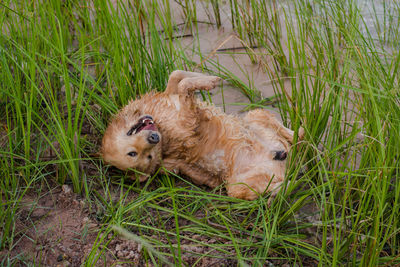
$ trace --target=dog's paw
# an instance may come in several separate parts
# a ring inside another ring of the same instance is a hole
[[[196,90],[211,90],[216,87],[221,78],[216,76],[204,76],[200,77],[196,77],[186,78],[181,81],[178,85],[178,89],[179,93],[188,93],[192,92]]]
[[[200,89],[207,90],[211,90],[215,88],[219,83],[222,79],[220,77],[214,76],[207,76],[203,78],[204,80],[204,86]]]

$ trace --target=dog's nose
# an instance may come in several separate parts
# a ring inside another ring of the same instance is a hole
[[[282,161],[286,159],[287,157],[287,152],[285,151],[276,151],[275,154],[274,158],[272,159],[277,160],[278,160]]]
[[[151,133],[148,137],[147,139],[150,144],[155,144],[159,143],[160,139],[159,135],[156,133]]]

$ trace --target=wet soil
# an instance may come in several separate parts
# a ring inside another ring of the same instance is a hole
[[[10,251],[2,251],[0,255],[7,256],[11,258],[19,258],[18,264],[22,265],[33,263],[44,266],[79,266],[85,257],[97,236],[97,223],[93,222],[89,217],[89,213],[82,198],[72,192],[72,188],[67,185],[55,187],[38,198],[33,192],[28,194],[23,198],[20,209],[16,217],[16,242]]]
[[[50,191],[43,194],[38,198],[30,194],[26,195],[23,200],[16,221],[16,242],[10,250],[0,251],[0,259],[8,258],[19,259],[14,262],[19,266],[33,265],[46,266],[80,266],[88,257],[93,247],[99,244],[96,239],[104,237],[99,232],[102,226],[96,219],[96,213],[90,210],[89,206],[83,198],[72,192],[72,188],[67,185],[60,186],[52,185],[53,187]],[[144,255],[143,246],[120,235],[116,235],[109,233],[104,239],[100,246],[101,256],[94,266],[154,266],[149,261],[148,257]],[[217,242],[223,242],[223,239],[211,238],[196,234],[182,234],[181,248],[183,252],[181,256],[183,264],[191,266],[196,263],[196,266],[235,266],[237,261],[229,259],[207,246],[200,246],[188,239],[193,239],[210,245]],[[157,240],[162,244],[168,245],[171,241],[171,237],[155,235],[148,238]],[[166,225],[167,230],[175,228],[175,223],[171,221],[170,225]],[[183,226],[189,224],[184,219],[180,219],[179,225]],[[210,256],[199,258],[198,254],[206,254]],[[167,257],[166,260],[173,264],[174,262],[172,258]],[[230,255],[234,255],[234,250],[232,246]],[[232,245],[228,241],[227,246]]]

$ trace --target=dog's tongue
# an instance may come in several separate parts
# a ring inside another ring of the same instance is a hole
[[[155,125],[153,124],[147,124],[144,128],[143,126],[143,130],[148,130],[157,131],[157,129]]]

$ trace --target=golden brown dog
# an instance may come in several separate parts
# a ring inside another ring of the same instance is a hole
[[[293,139],[293,131],[284,127],[270,112],[261,109],[250,111],[242,118],[226,114],[212,105],[197,100],[194,95],[194,90],[212,90],[221,78],[185,71],[174,71],[170,76],[166,90],[162,93],[149,93],[136,100],[132,101],[119,112],[111,122],[104,135],[102,142],[102,155],[104,160],[122,170],[134,169],[144,174],[140,176],[140,181],[144,181],[161,166],[175,173],[180,173],[190,177],[197,184],[204,184],[213,188],[225,182],[229,196],[251,200],[256,198],[264,192],[276,190],[282,183],[284,179],[287,154]]]

